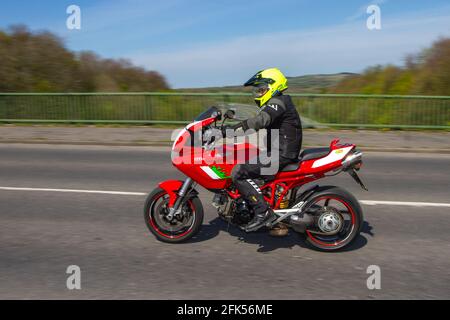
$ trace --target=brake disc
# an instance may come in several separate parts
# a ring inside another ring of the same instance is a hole
[[[335,235],[341,231],[344,224],[344,219],[338,210],[332,207],[324,207],[317,220],[317,225],[321,232],[320,233],[324,235]],[[320,232],[315,232],[318,233]]]

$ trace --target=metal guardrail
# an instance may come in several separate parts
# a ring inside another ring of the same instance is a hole
[[[7,123],[25,122],[30,123],[87,123],[100,124],[104,123],[133,124],[181,124],[191,122],[193,118],[207,107],[219,103],[240,103],[253,104],[251,95],[246,93],[174,93],[167,93],[0,93],[0,122]],[[392,128],[415,129],[450,129],[450,96],[414,96],[380,95],[318,94],[290,94],[301,115],[322,127],[351,128]]]

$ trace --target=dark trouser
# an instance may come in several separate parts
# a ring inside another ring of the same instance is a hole
[[[271,164],[263,165],[265,164],[241,164],[234,167],[231,174],[232,181],[242,196],[250,206],[255,214],[261,214],[267,211],[269,207],[256,183],[251,179],[262,178],[269,180],[274,179],[275,175],[261,175],[261,168],[267,168],[271,166]],[[293,162],[293,160],[281,157],[279,161],[278,172],[287,165]]]

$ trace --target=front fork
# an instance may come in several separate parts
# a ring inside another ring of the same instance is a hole
[[[181,207],[185,200],[194,183],[194,182],[191,178],[187,178],[182,185],[177,194],[178,196],[173,206],[169,209],[169,213],[167,214],[167,218],[168,220],[172,220],[175,214],[176,215],[177,215],[181,213]]]

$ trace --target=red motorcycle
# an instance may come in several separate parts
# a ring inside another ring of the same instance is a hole
[[[172,243],[184,242],[197,234],[201,228],[204,214],[202,205],[195,187],[197,183],[215,194],[212,203],[221,218],[242,229],[252,218],[253,213],[232,183],[230,175],[234,165],[245,162],[261,152],[256,146],[247,142],[226,144],[216,149],[217,135],[213,133],[221,132],[225,121],[234,117],[235,112],[230,109],[223,113],[218,107],[211,107],[180,132],[173,145],[172,161],[175,167],[187,176],[186,181],[170,180],[162,182],[147,198],[144,211],[145,221],[149,229],[160,241]],[[320,250],[333,251],[349,245],[360,233],[363,223],[363,212],[356,198],[346,190],[335,186],[315,186],[301,190],[302,186],[313,181],[342,172],[348,172],[363,189],[367,190],[357,174],[362,164],[362,153],[352,144],[340,144],[335,140],[326,148],[311,148],[302,151],[297,162],[290,164],[277,173],[275,179],[268,181],[263,178],[257,182],[266,200],[274,211],[278,218],[265,226],[275,235],[281,230],[281,233],[289,228],[305,235],[307,243]],[[200,143],[191,143],[197,138]]]

